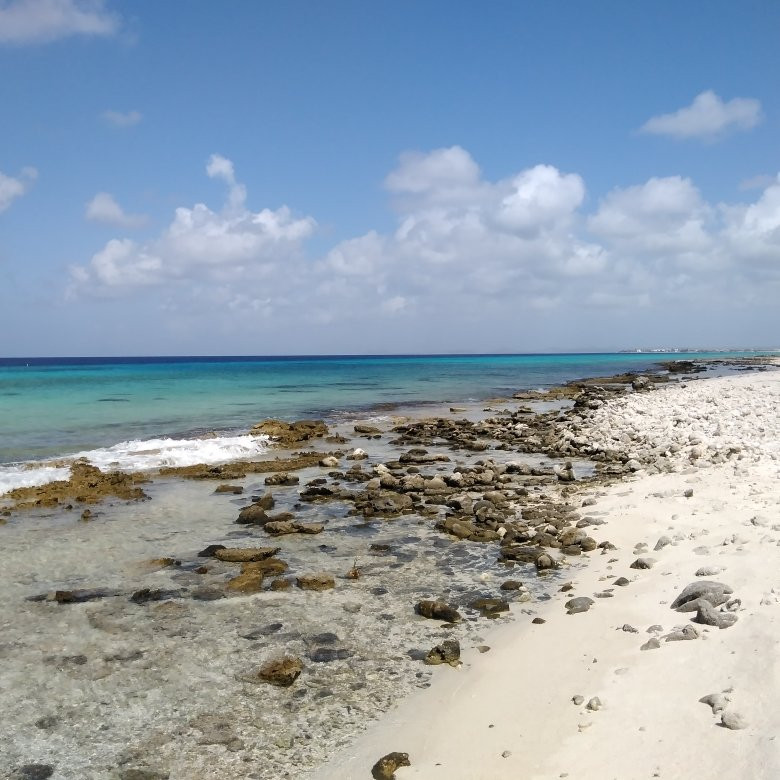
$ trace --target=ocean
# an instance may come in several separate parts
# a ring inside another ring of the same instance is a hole
[[[257,455],[268,442],[245,435],[248,428],[263,418],[335,417],[354,414],[381,415],[394,405],[433,402],[454,403],[507,395],[522,389],[543,388],[577,378],[651,369],[666,359],[724,357],[724,353],[674,353],[537,354],[523,355],[398,356],[52,358],[0,358],[0,494],[19,485],[39,484],[67,476],[67,467],[51,462],[64,458],[85,457],[99,467],[144,470],[161,466],[222,462]]]

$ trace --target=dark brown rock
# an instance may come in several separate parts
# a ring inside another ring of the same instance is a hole
[[[462,617],[457,610],[444,602],[431,600],[421,600],[415,606],[415,612],[419,615],[426,618],[439,620],[447,622],[456,623],[461,621]]]
[[[461,649],[458,640],[445,640],[431,649],[424,659],[424,663],[430,665],[448,664],[454,667],[458,666],[460,662],[460,655]]]
[[[380,758],[372,768],[371,773],[373,780],[395,780],[395,772],[399,767],[411,766],[408,754],[400,752],[392,752]]]
[[[302,672],[303,666],[301,659],[293,656],[284,656],[266,662],[257,672],[257,678],[259,680],[278,687],[288,687],[292,685]]]
[[[242,494],[244,489],[242,486],[229,484],[218,485],[215,490],[215,494],[233,494],[238,495]]]

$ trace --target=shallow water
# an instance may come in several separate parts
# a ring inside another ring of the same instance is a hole
[[[299,487],[273,487],[277,511],[295,507],[296,520],[327,523],[321,535],[269,538],[262,530],[233,524],[240,508],[266,489],[261,478],[252,476],[238,482],[246,488],[244,495],[214,494],[215,483],[158,479],[147,488],[151,501],[98,505],[90,522],[80,522],[78,510],[15,515],[2,531],[6,565],[2,574],[0,640],[4,701],[0,720],[0,769],[36,762],[57,765],[57,778],[111,779],[118,768],[148,767],[169,772],[171,780],[300,777],[402,696],[427,683],[432,671],[418,659],[441,639],[456,635],[463,646],[476,646],[493,622],[462,606],[479,596],[501,597],[500,582],[511,577],[527,584],[527,609],[557,583],[557,578],[539,579],[531,567],[499,565],[496,545],[459,542],[433,531],[433,520],[413,515],[367,522],[347,514],[347,504],[298,504]],[[196,557],[199,550],[212,542],[233,546],[278,545],[292,575],[326,570],[336,575],[336,589],[320,593],[297,590],[208,601],[193,599],[194,590],[221,586],[239,566]],[[305,671],[291,689],[248,683],[244,678],[265,660],[286,651],[304,658]],[[453,630],[414,615],[413,606],[420,598],[440,598],[461,608],[465,622]],[[34,603],[25,599],[52,590],[100,587],[119,594],[86,604]],[[143,587],[182,592],[167,601],[138,605],[128,596]],[[386,435],[363,445],[372,454],[364,469],[394,452]],[[348,658],[327,662],[311,661],[317,648],[346,651]],[[150,567],[148,560],[165,556],[181,560],[180,567]],[[471,455],[452,454],[453,463],[471,463],[494,452]],[[389,544],[389,553],[371,553],[370,543]],[[324,469],[300,471],[301,485]],[[358,580],[343,576],[355,564],[362,572]],[[440,666],[434,674],[458,674],[456,670]],[[194,570],[205,563],[210,571],[201,575]],[[54,725],[37,727],[43,717]],[[430,474],[444,465],[424,467]]]

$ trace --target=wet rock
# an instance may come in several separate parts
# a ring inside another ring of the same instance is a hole
[[[699,605],[691,603],[701,599],[707,601],[713,607],[721,605],[727,601],[729,595],[733,593],[732,588],[719,582],[703,580],[691,583],[682,590],[671,604],[671,608],[681,612],[688,611],[694,611]]]
[[[316,534],[321,533],[324,529],[324,525],[317,523],[302,523],[293,521],[281,522],[269,522],[265,524],[264,531],[273,536],[292,534]]]
[[[48,780],[54,773],[54,767],[47,764],[27,764],[17,768],[8,776],[10,780]]]
[[[327,663],[335,661],[348,659],[354,655],[353,651],[345,648],[317,647],[310,654],[310,658],[313,662],[320,663]]]
[[[243,493],[244,489],[241,485],[236,485],[228,484],[218,485],[214,492],[216,494],[230,494],[239,495]]]
[[[257,572],[261,572],[265,577],[281,575],[289,568],[287,563],[279,558],[271,557],[259,561],[249,562],[241,564],[241,573]]]
[[[413,501],[410,495],[384,490],[380,490],[369,497],[368,505],[372,514],[379,515],[389,515],[398,514],[413,507]]]
[[[131,594],[130,601],[139,605],[151,602],[166,600],[181,595],[181,591],[177,591],[162,589],[157,589],[143,588]]]
[[[224,597],[224,593],[217,588],[213,587],[194,588],[190,593],[191,599],[199,601],[213,601],[218,600]]]
[[[339,465],[339,460],[334,456],[327,456],[318,462],[320,467],[327,468],[337,468]]]
[[[588,611],[594,603],[594,600],[588,597],[576,597],[566,602],[564,606],[567,610],[567,614],[575,614]]]
[[[453,607],[441,601],[429,600],[421,600],[415,606],[415,612],[422,617],[453,623],[461,622],[462,617],[458,611]]]
[[[98,600],[108,597],[119,595],[119,591],[106,589],[75,589],[73,590],[59,590],[52,592],[37,595],[29,598],[30,601],[39,601],[55,602],[59,604],[75,604]]]
[[[510,608],[508,602],[500,599],[486,598],[480,598],[469,603],[469,607],[479,611],[483,617],[493,618],[504,612],[508,612]]]
[[[235,522],[238,524],[249,525],[265,525],[270,519],[265,508],[255,503],[243,508],[239,513],[239,515]]]
[[[162,772],[143,768],[129,768],[120,770],[116,776],[117,780],[169,780],[170,775],[166,772]]]
[[[274,556],[281,549],[277,547],[237,548],[225,548],[216,550],[214,555],[218,560],[226,562],[235,562],[240,563],[258,561]]]
[[[395,780],[395,773],[398,768],[402,767],[411,766],[408,753],[392,752],[380,758],[372,768],[371,773],[373,780]]]
[[[269,661],[259,668],[256,674],[258,680],[279,687],[290,687],[300,675],[303,669],[303,665],[302,660],[294,656],[284,656]]]
[[[367,435],[376,435],[382,433],[381,429],[375,426],[370,425],[366,424],[357,424],[353,426],[354,432],[358,434]]]
[[[286,472],[280,472],[266,477],[264,481],[266,485],[273,486],[293,486],[299,484],[300,479],[297,475],[293,475]]]
[[[277,578],[272,581],[270,586],[270,590],[275,591],[284,591],[289,590],[292,586],[292,578]]]
[[[302,575],[296,578],[297,587],[303,590],[316,591],[322,591],[335,588],[335,579],[332,574],[324,573],[317,573],[309,575]]]
[[[461,649],[458,640],[445,640],[430,650],[424,659],[424,663],[430,665],[448,664],[454,667],[458,666],[460,662],[460,657]]]
[[[500,589],[504,591],[515,591],[519,590],[522,586],[522,582],[515,580],[507,580],[501,584]]]
[[[705,566],[700,568],[695,572],[695,576],[714,576],[718,574],[722,571],[722,568],[718,566]]]
[[[538,572],[550,570],[557,568],[559,564],[547,553],[542,553],[533,561]]]
[[[541,625],[546,623],[546,620],[540,617],[534,617],[531,622],[537,625]]]
[[[292,423],[275,419],[267,419],[253,426],[249,435],[268,435],[284,446],[295,444],[326,436],[329,432],[326,424],[321,420],[299,420]]]
[[[720,629],[725,629],[735,624],[738,620],[738,616],[732,612],[724,612],[718,611],[707,601],[703,598],[698,599],[698,607],[696,616],[693,621],[701,624],[715,626]]]
[[[355,448],[351,453],[346,456],[346,460],[355,461],[364,460],[368,458],[368,454],[364,450],[360,448]]]
[[[197,554],[198,557],[214,557],[218,551],[227,549],[225,545],[217,544],[209,545]]]
[[[45,730],[53,729],[58,725],[59,721],[57,717],[53,715],[48,715],[40,718],[35,721],[35,726],[40,729]]]
[[[252,594],[262,591],[265,574],[261,571],[247,571],[227,581],[225,586],[227,590],[235,593]]]

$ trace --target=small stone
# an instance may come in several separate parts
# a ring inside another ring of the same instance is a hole
[[[395,770],[401,767],[411,766],[408,753],[400,752],[392,752],[379,759],[372,768],[371,773],[374,780],[395,780]]]
[[[545,624],[546,620],[540,617],[534,617],[531,622],[534,624],[538,625]]]
[[[638,629],[629,624],[624,624],[621,629],[623,632],[634,633],[638,633]]]
[[[733,730],[739,730],[747,728],[748,724],[741,714],[731,711],[724,711],[721,716],[721,722],[724,727]]]
[[[643,644],[639,649],[643,651],[653,649],[657,649],[661,647],[659,639],[655,637],[653,637]]]
[[[242,494],[244,489],[242,486],[229,484],[223,484],[218,486],[215,490],[215,494],[231,494],[238,495]]]
[[[626,578],[621,576],[614,581],[614,585],[621,587],[629,586],[630,582],[631,581]]]
[[[603,705],[599,697],[592,697],[588,702],[586,706],[587,709],[594,712],[600,710]]]
[[[507,750],[506,750],[501,753],[502,758],[507,758],[511,756],[511,751]]]
[[[507,580],[501,584],[500,589],[504,591],[514,591],[519,590],[522,586],[522,582],[515,580]]]
[[[694,492],[692,488],[689,488],[684,491],[683,495],[687,498],[691,498],[693,496]]]
[[[652,568],[656,561],[652,558],[644,557],[638,557],[631,565],[630,563],[630,568],[644,570]]]
[[[574,705],[579,706],[583,704],[584,702],[584,697],[581,695],[576,695],[572,697],[572,701]]]
[[[337,468],[339,465],[339,461],[337,457],[331,456],[327,456],[319,461],[319,466],[325,468]]]
[[[655,548],[654,546],[654,551],[659,551],[668,545],[672,544],[672,540],[667,536],[661,536],[656,543]]]
[[[273,556],[279,552],[280,548],[264,547],[256,548],[224,548],[218,549],[214,552],[214,556],[219,560],[226,562],[246,562],[259,561]]]

